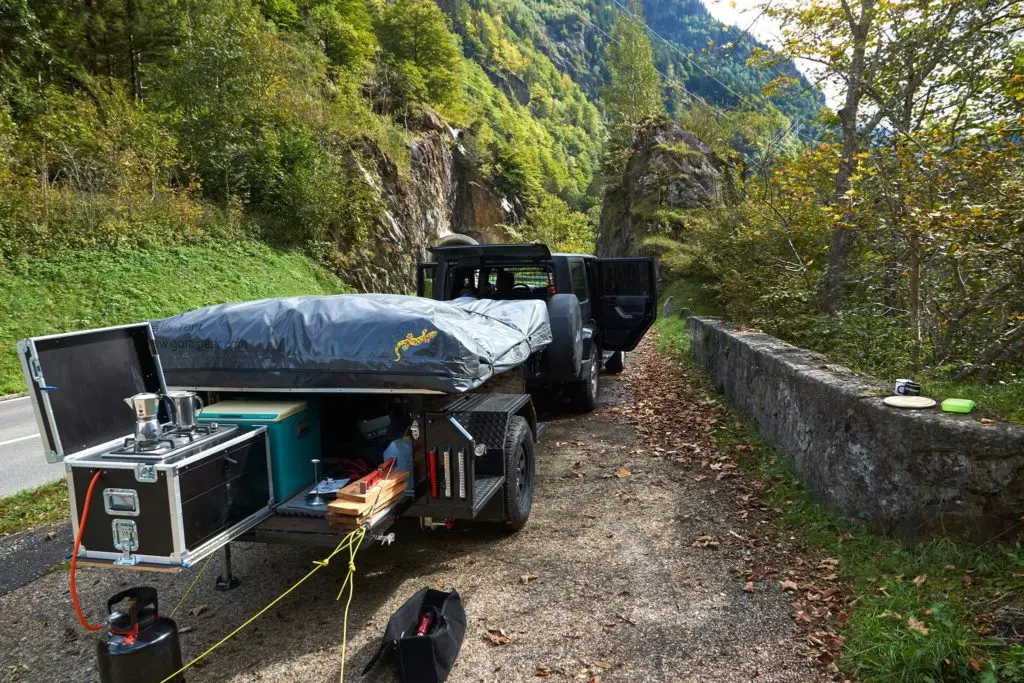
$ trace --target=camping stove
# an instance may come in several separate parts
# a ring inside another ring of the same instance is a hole
[[[122,446],[105,453],[103,457],[144,458],[164,459],[179,454],[184,447],[192,450],[193,446],[213,445],[222,441],[227,436],[239,430],[236,426],[222,426],[215,423],[206,423],[183,428],[172,425],[165,425],[159,438],[151,440],[138,440],[132,437],[125,438]]]

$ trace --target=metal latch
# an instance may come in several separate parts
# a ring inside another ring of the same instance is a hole
[[[43,391],[53,391],[57,389],[57,387],[49,386],[46,385],[38,358],[33,357],[28,359],[29,371],[32,378],[40,388]]]
[[[138,550],[138,535],[136,523],[132,520],[120,519],[114,519],[112,522],[113,540],[115,549],[122,553],[121,557],[114,561],[114,564],[124,566],[132,566],[138,563],[138,559],[131,553]]]
[[[153,483],[157,482],[158,478],[157,470],[155,465],[151,463],[137,463],[134,470],[136,480],[141,483]]]

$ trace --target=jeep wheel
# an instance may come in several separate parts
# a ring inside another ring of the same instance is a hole
[[[571,385],[571,407],[576,412],[583,413],[590,412],[596,409],[599,391],[599,365],[600,351],[595,348],[593,357],[587,366],[587,380]]]
[[[506,505],[504,527],[512,532],[517,531],[525,525],[530,515],[536,482],[536,473],[535,454],[533,437],[527,420],[520,416],[513,416],[510,420],[504,446],[505,468],[505,478],[504,491]]]
[[[625,366],[625,351],[617,351],[612,353],[610,357],[604,362],[604,370],[610,374],[618,374],[622,372]]]

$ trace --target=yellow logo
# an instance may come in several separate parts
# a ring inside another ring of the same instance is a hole
[[[419,336],[413,336],[411,332],[407,333],[406,337],[398,341],[395,346],[395,361],[401,361],[401,352],[406,350],[413,346],[418,346],[422,344],[427,343],[437,336],[437,331],[423,329]]]

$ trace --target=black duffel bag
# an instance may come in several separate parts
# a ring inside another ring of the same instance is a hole
[[[448,676],[463,642],[467,623],[460,596],[455,590],[448,592],[425,588],[416,593],[397,610],[389,620],[379,649],[361,673],[367,674],[383,656],[393,655],[396,675],[401,683],[442,683]],[[431,614],[431,625],[426,635],[416,636],[421,617],[426,614]]]

